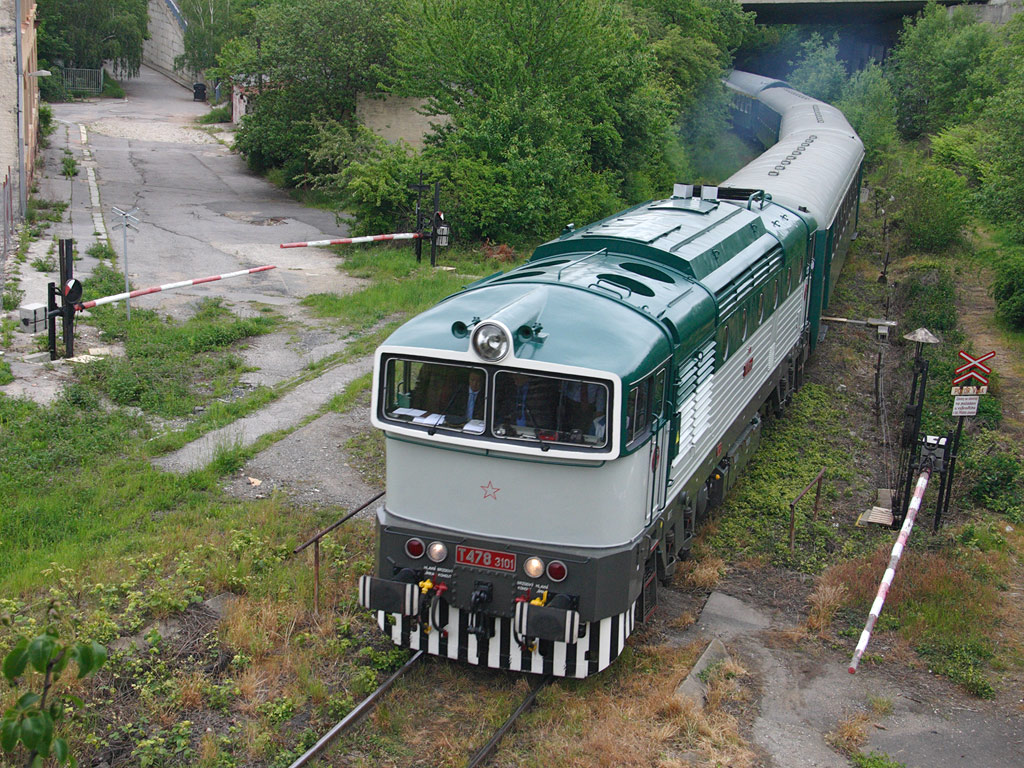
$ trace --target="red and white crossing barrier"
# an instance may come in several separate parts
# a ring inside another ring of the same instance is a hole
[[[421,233],[414,232],[410,233],[398,233],[326,240],[289,243],[282,243],[279,248],[289,248],[334,245],[363,243],[370,242],[394,240],[408,240],[423,239],[428,236]]]
[[[229,273],[173,283],[127,292],[81,303],[75,305],[75,312],[101,305],[149,294],[241,276],[274,269],[277,265],[266,265],[258,267]]]
[[[893,547],[889,564],[885,572],[874,602],[871,608],[867,622],[857,645],[848,670],[850,674],[854,674],[869,641],[871,633],[879,615],[894,577],[896,568],[915,521],[916,515],[919,510],[931,473],[931,468],[925,468],[920,475],[902,527],[896,542]]]

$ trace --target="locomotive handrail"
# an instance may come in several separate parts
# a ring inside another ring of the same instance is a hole
[[[766,203],[771,202],[772,198],[771,194],[767,193],[763,190],[757,190],[750,195],[747,200],[747,210],[752,210],[752,204],[755,199],[758,199],[760,203],[760,209],[763,209]]]
[[[556,275],[556,280],[560,281],[562,273],[566,270],[586,260],[602,254],[607,254],[607,248],[602,248],[598,250],[574,260],[565,265],[560,269],[558,271]]]
[[[319,587],[320,553],[319,544],[321,539],[383,496],[386,491],[382,491],[377,494],[333,524],[318,533],[308,541],[296,547],[293,551],[293,555],[297,554],[311,545],[314,545],[314,613],[319,614]]]
[[[586,287],[591,288],[599,288],[608,292],[616,296],[620,301],[624,301],[626,297],[625,297],[616,290],[603,284],[605,282],[611,282],[599,277],[600,278]],[[629,292],[628,295],[632,297],[633,291],[625,286],[619,286],[615,283],[611,283],[619,288],[623,288]]]
[[[317,542],[326,535],[334,530],[342,524],[350,519],[358,513],[383,496],[386,493],[382,490],[359,507],[317,534],[306,542],[298,546],[293,550],[293,554],[297,554]]]

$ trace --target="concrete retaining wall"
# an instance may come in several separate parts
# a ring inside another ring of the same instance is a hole
[[[188,75],[174,70],[174,59],[184,53],[183,39],[185,24],[172,0],[149,0],[148,6],[149,20],[148,24],[150,39],[144,41],[143,62],[148,66],[158,71],[187,88],[191,88],[192,80]]]

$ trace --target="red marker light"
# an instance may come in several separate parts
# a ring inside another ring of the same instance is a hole
[[[425,545],[419,538],[410,538],[405,545],[405,551],[408,556],[413,559],[417,559],[423,556],[425,552]]]
[[[560,561],[551,561],[547,567],[547,574],[550,579],[555,582],[561,582],[567,577],[567,569],[564,563]]]

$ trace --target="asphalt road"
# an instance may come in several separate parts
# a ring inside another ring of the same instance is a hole
[[[94,214],[100,212],[111,243],[124,265],[125,239],[112,208],[137,209],[138,231],[129,230],[127,238],[127,270],[134,289],[270,264],[279,268],[267,273],[156,295],[135,301],[179,315],[198,297],[220,296],[233,302],[258,302],[287,307],[308,293],[351,290],[351,281],[335,269],[337,258],[320,249],[278,249],[279,243],[347,235],[347,228],[330,212],[303,207],[264,180],[248,173],[243,160],[215,137],[193,125],[194,118],[210,110],[207,104],[192,101],[191,91],[144,67],[139,78],[125,81],[125,100],[100,99],[53,106],[59,128],[48,151],[39,196],[72,200],[72,212],[54,234],[73,238],[83,254],[97,237]],[[71,151],[82,170],[72,182],[60,175],[63,152]],[[85,259],[79,269],[85,277],[92,265]],[[95,189],[90,189],[89,170],[95,175]]]

